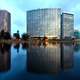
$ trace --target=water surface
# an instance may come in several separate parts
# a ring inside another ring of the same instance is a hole
[[[39,44],[28,44],[30,45],[24,44],[0,44],[0,80],[69,80],[73,79],[78,80],[76,79],[80,78],[80,44],[64,43],[51,43],[45,44],[41,43]]]

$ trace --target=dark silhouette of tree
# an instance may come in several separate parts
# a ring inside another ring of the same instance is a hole
[[[13,35],[16,39],[20,39],[20,35],[18,29],[16,34],[15,32]]]
[[[26,40],[29,39],[30,36],[26,33],[23,33],[22,36],[22,40]]]
[[[11,39],[11,36],[9,32],[5,32],[4,35],[4,39]]]
[[[1,30],[0,35],[0,39],[7,39],[5,40],[10,39],[11,39],[11,36],[9,32],[4,32],[4,30]]]

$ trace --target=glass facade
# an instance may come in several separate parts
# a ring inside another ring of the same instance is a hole
[[[61,33],[62,31],[62,36],[63,38],[70,37],[70,38],[74,36],[74,15],[72,14],[66,13],[62,13],[62,21],[61,19],[62,23],[62,29]]]
[[[45,36],[49,37],[53,37],[60,38],[60,30],[61,24],[60,26],[61,20],[61,9],[59,8],[48,8],[44,9],[40,9],[27,11],[27,31],[29,35],[30,33],[31,37],[43,37]]]
[[[0,31],[3,30],[6,32],[9,31],[7,32],[11,32],[11,16],[9,12],[5,10],[0,10]]]

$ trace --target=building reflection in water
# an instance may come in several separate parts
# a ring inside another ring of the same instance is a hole
[[[64,68],[62,69],[67,69],[68,67],[68,69],[72,67],[73,65],[73,47],[71,43],[71,45],[61,44],[54,44],[40,45],[36,45],[30,44],[28,49],[28,53],[27,56],[28,56],[27,60],[28,58],[27,63],[27,68],[28,72],[41,73],[55,73],[60,72],[61,69]]]
[[[74,51],[77,52],[80,50],[80,44],[76,43],[74,46]]]
[[[60,45],[58,44],[54,45],[50,44],[46,45],[47,44],[39,46],[38,45],[34,46],[36,45],[30,45],[28,49],[28,56],[27,54],[28,58],[28,62],[27,60],[28,66],[28,70],[29,72],[42,73],[55,73],[59,71],[60,71],[60,62],[61,64],[60,59]]]
[[[73,53],[74,49],[74,48],[72,44],[62,44],[64,43],[60,44],[61,46],[61,68],[65,70],[67,69],[71,69],[73,66],[73,55],[74,51]]]
[[[11,64],[11,45],[9,44],[1,44],[0,42],[0,72],[2,72],[10,70]]]

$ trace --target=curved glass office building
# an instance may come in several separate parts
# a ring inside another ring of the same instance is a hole
[[[45,37],[43,36],[51,37],[60,38],[60,34],[61,30],[60,32],[61,28],[60,30],[61,24],[61,9],[59,8],[47,8],[43,9],[39,9],[27,11],[27,33],[30,34],[31,37]]]

